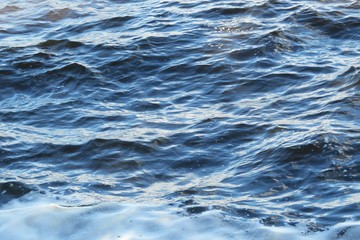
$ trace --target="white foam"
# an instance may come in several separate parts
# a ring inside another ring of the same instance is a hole
[[[343,223],[332,227],[327,231],[316,233],[308,233],[300,227],[268,227],[254,221],[226,217],[218,210],[209,211],[194,217],[184,216],[176,212],[178,208],[167,206],[153,206],[136,204],[126,205],[115,203],[105,203],[94,206],[74,207],[67,207],[52,203],[44,202],[34,202],[30,203],[14,203],[2,208],[0,212],[0,240],[32,240],[45,239],[49,240],[72,239],[86,239],[107,240],[111,239],[132,240],[138,239],[169,240],[192,239],[200,240],[244,239],[249,240],[253,239],[260,240],[328,240],[334,239],[349,240],[360,239],[360,222]]]

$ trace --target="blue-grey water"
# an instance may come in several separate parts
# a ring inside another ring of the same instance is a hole
[[[65,209],[83,209],[105,203],[130,204],[133,208],[144,204],[155,205],[161,209],[175,208],[178,216],[193,219],[216,211],[224,218],[256,222],[265,227],[304,226],[303,234],[321,232],[344,222],[360,221],[360,2],[356,0],[310,0],[306,1],[286,0],[222,1],[200,0],[94,0],[90,1],[74,0],[6,0],[0,2],[0,207],[9,211],[32,202],[45,200]],[[16,224],[0,233],[0,239],[12,239],[17,230]],[[349,226],[334,233],[334,239],[345,239]],[[53,239],[71,239],[58,233]],[[353,236],[347,239],[360,239],[360,231]],[[143,239],[138,235],[123,239]],[[182,239],[202,239],[188,235]],[[33,239],[18,235],[20,239]],[[268,239],[258,235],[255,239]]]

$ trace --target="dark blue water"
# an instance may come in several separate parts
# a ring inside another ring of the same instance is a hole
[[[179,0],[175,1],[133,0],[128,1],[102,0],[87,1],[5,0],[0,3],[0,190],[0,204],[4,206],[38,192],[38,199],[53,199],[72,207],[110,202],[130,204],[156,204],[162,206],[177,206],[180,215],[200,215],[216,208],[225,216],[255,221],[268,226],[307,225],[309,231],[317,232],[342,222],[360,220],[360,3],[356,0],[322,1],[269,0],[243,1]]]

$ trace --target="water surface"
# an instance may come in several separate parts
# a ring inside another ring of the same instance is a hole
[[[360,4],[359,0],[325,1],[260,0],[248,1],[225,0],[221,1],[95,0],[91,1],[5,0],[0,3],[0,206],[0,222],[9,223],[0,228],[1,239],[38,239],[49,235],[46,229],[58,229],[50,232],[54,239],[168,239],[176,236],[180,239],[247,239],[359,239],[360,201],[360,93]],[[115,228],[133,219],[139,219],[127,227]],[[55,225],[49,225],[49,219],[56,219]]]

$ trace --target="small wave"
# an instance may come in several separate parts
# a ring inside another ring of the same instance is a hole
[[[48,12],[41,17],[36,20],[44,21],[48,21],[53,22],[64,20],[64,19],[79,18],[81,15],[75,11],[69,8],[63,8],[59,9],[53,9]]]
[[[119,17],[115,17],[96,21],[91,22],[83,23],[79,25],[65,27],[64,31],[75,34],[78,33],[88,32],[92,30],[98,30],[116,28],[122,27],[127,22],[134,18],[130,16],[117,16]]]
[[[84,46],[84,44],[80,42],[72,41],[68,40],[64,39],[66,40],[47,40],[38,44],[38,45],[40,48],[49,49],[60,50],[69,49],[67,48],[72,49]]]
[[[20,182],[3,182],[1,183],[0,184],[0,205],[6,204],[7,203],[13,200],[21,197],[27,194],[32,191],[32,188]]]
[[[6,6],[0,9],[0,14],[3,14],[15,12],[21,10],[21,8],[17,6],[13,6],[10,5]]]
[[[340,39],[358,39],[359,25],[360,19],[356,17],[348,17],[339,12],[320,12],[310,8],[308,8],[296,13],[292,16],[295,20],[314,31],[319,31],[324,34],[330,37]]]

